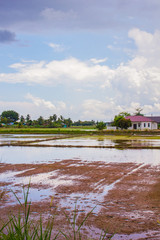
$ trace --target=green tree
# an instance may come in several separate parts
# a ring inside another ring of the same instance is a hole
[[[25,119],[22,115],[20,118],[20,121],[23,125],[25,123]]]
[[[98,130],[102,130],[106,128],[106,124],[102,121],[100,122],[98,122],[96,126],[96,127]]]
[[[7,110],[9,111],[3,111],[1,115],[1,118],[7,118],[7,121],[10,122],[15,122],[19,119],[19,115],[16,111],[12,110]]]
[[[43,125],[44,124],[44,120],[42,116],[40,116],[37,120],[38,125]]]
[[[70,127],[72,125],[72,121],[69,117],[68,119],[64,119],[64,124],[68,127]]]
[[[136,110],[135,115],[138,116],[144,116],[144,114],[140,113],[144,110],[143,109],[139,107],[139,108],[134,109]]]
[[[55,113],[52,118],[55,123],[57,120],[57,115]]]
[[[28,113],[26,117],[26,122],[30,121],[31,119],[30,115]]]
[[[28,113],[26,117],[26,122],[27,126],[31,126],[32,125],[32,121],[30,115]]]
[[[120,112],[119,115],[124,117],[132,115],[128,112]]]
[[[116,128],[127,129],[132,125],[130,119],[125,119],[125,118],[121,112],[120,114],[115,116],[114,121],[114,126],[118,127]]]
[[[132,126],[131,120],[129,119],[125,119],[124,117],[120,119],[118,123],[118,127],[122,129],[127,129]]]
[[[7,118],[6,117],[2,118],[4,117],[1,117],[1,123],[7,124],[9,122]]]
[[[123,116],[119,114],[120,115],[116,115],[114,118],[114,120],[113,125],[117,127],[118,128],[119,127],[119,123],[120,119],[125,118]]]

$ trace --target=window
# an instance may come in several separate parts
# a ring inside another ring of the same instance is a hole
[[[138,127],[140,128],[141,127],[141,123],[138,123]]]
[[[144,123],[144,127],[146,127],[146,123]]]
[[[148,123],[148,127],[150,127],[150,123]]]

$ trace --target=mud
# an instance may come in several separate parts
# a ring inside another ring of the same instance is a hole
[[[160,229],[158,220],[160,220],[160,167],[148,165],[131,163],[115,163],[93,162],[91,163],[78,160],[74,160],[70,159],[50,164],[0,164],[0,174],[12,175],[7,181],[1,179],[0,184],[0,222],[7,220],[9,214],[13,213],[15,214],[19,211],[20,207],[17,203],[15,198],[11,192],[11,189],[21,195],[23,185],[27,186],[29,180],[31,181],[30,188],[32,194],[35,190],[40,192],[39,200],[32,202],[31,210],[33,218],[36,222],[41,214],[45,222],[51,215],[56,215],[55,227],[58,229],[63,226],[64,230],[68,229],[67,221],[65,216],[64,211],[71,217],[75,209],[75,203],[77,207],[77,219],[79,224],[84,218],[86,213],[90,212],[96,205],[96,207],[85,223],[84,234],[92,236],[91,229],[96,229],[100,232],[107,229],[109,234],[117,234],[115,239],[120,239],[119,236],[126,234],[124,239],[156,239],[156,234],[154,238],[149,238],[153,234]],[[148,238],[144,233],[145,238],[139,238],[133,237],[135,233],[139,234],[148,232],[152,231]],[[49,189],[48,195],[41,196],[41,191],[45,189]],[[19,198],[23,199],[23,195]]]

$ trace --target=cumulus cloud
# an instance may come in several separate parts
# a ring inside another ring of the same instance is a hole
[[[111,68],[105,64],[101,65],[101,64],[105,59],[94,59],[87,61],[81,61],[75,58],[70,58],[62,60],[55,60],[48,63],[44,61],[34,63],[34,62],[29,63],[25,62],[12,64],[10,67],[14,69],[15,73],[0,73],[0,82],[35,84],[54,86],[61,84],[62,86],[72,88],[71,92],[78,89],[77,94],[82,95],[84,102],[83,101],[81,115],[97,119],[104,118],[107,114],[111,115],[118,112],[127,110],[133,112],[137,105],[141,106],[146,114],[153,113],[157,113],[157,108],[159,112],[160,96],[160,59],[159,61],[160,49],[159,45],[160,39],[160,32],[156,30],[153,34],[133,28],[129,31],[128,36],[134,41],[137,48],[131,60],[121,64],[115,68]],[[41,104],[51,109],[58,108],[58,103],[54,104],[43,99],[34,98],[30,96],[30,98],[36,105]],[[60,103],[61,109],[66,106]],[[102,100],[105,95],[107,100]],[[95,97],[88,97],[89,94],[93,96]],[[92,92],[85,91],[86,89]]]
[[[0,43],[11,43],[17,41],[16,38],[16,34],[7,30],[0,30]]]
[[[40,115],[47,116],[52,115],[54,113],[61,115],[66,111],[67,107],[65,102],[63,101],[54,101],[54,103],[51,101],[46,100],[40,97],[34,96],[30,93],[28,93],[27,95],[26,93],[25,99],[32,101],[27,103],[31,105],[32,105],[31,111],[33,116],[38,116],[38,114]]]
[[[26,95],[26,98],[32,100],[32,101],[35,105],[39,107],[43,106],[49,109],[54,110],[56,109],[55,105],[53,103],[49,101],[47,101],[41,98],[37,97],[34,96],[29,93]]]
[[[112,72],[112,70],[108,68],[110,67],[92,64],[87,62],[83,62],[77,59],[73,58],[68,59],[59,61],[52,61],[48,63],[42,61],[38,63],[28,64],[20,63],[12,64],[10,67],[15,69],[18,72],[9,74],[1,73],[0,76],[0,82],[19,83],[26,83],[31,84],[31,83],[35,84],[53,85],[61,83],[65,84],[72,83],[76,83],[74,82],[80,83],[85,82],[86,84],[96,82],[102,83],[105,79],[105,83],[106,85]]]

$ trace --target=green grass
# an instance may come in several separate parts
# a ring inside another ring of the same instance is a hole
[[[0,128],[0,134],[90,134],[94,132],[93,130],[87,131],[85,129],[63,128]]]
[[[77,212],[76,203],[75,205],[75,209],[73,213],[73,216],[71,217],[67,214],[64,211],[64,214],[71,229],[69,232],[65,232],[61,230],[55,231],[54,230],[54,224],[55,220],[56,220],[54,215],[48,220],[47,224],[44,225],[41,217],[41,215],[38,223],[34,223],[34,222],[31,217],[31,202],[28,201],[28,199],[30,184],[29,184],[26,192],[23,187],[24,200],[24,204],[22,204],[20,200],[14,192],[13,193],[17,200],[22,210],[19,210],[19,211],[18,215],[11,214],[9,217],[7,222],[2,224],[2,226],[0,229],[0,240],[53,240],[61,238],[59,239],[74,240],[81,240],[83,239],[81,231],[83,226],[93,211],[94,211],[95,207],[83,218],[79,224],[77,222]],[[107,231],[102,231],[99,240],[104,240],[107,234]],[[113,237],[111,237],[107,239],[111,239]],[[94,239],[89,239],[92,240]]]
[[[142,136],[140,135],[149,136],[155,136],[160,135],[160,130],[149,131],[123,130],[107,130],[99,131],[92,128],[93,129],[91,129],[87,127],[83,127],[65,128],[42,128],[26,127],[22,128],[8,127],[1,127],[0,130],[0,134],[73,134],[96,135],[94,134],[100,135],[104,135],[123,136]]]

